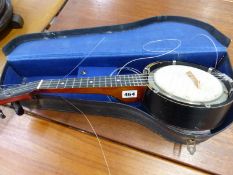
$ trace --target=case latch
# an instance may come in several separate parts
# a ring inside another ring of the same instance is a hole
[[[187,139],[186,142],[188,152],[192,155],[194,155],[194,154],[196,151],[196,140],[193,138],[189,139]]]

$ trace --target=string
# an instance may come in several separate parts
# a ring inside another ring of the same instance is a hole
[[[6,94],[11,93],[24,91],[28,92],[28,90],[32,90],[31,91],[35,90],[36,86],[31,86],[33,87],[18,88],[7,89],[2,92]]]
[[[132,60],[124,64],[119,71],[118,74],[120,74],[120,73],[124,68],[125,67],[133,62],[142,60],[156,58],[164,56],[170,53],[171,53],[176,50],[180,47],[182,43],[181,40],[177,39],[163,39],[165,40],[160,40],[150,41],[146,43],[142,46],[144,48],[142,49],[148,52],[153,52],[153,53],[157,52],[159,53],[162,52],[166,52],[156,56],[143,57],[135,59]],[[177,41],[177,46],[174,48],[170,50],[166,51],[156,51],[145,49],[145,46],[149,46],[147,45],[159,42],[163,42],[161,41]]]
[[[146,77],[149,75],[145,74],[127,74],[123,75],[109,76],[100,76],[92,77],[78,78],[74,78],[59,79],[47,79],[44,81],[53,81],[62,80],[66,80],[68,79],[68,81],[71,80],[75,80],[73,79],[78,80],[85,79],[100,78],[109,78],[109,79],[117,77],[122,78],[120,77],[125,77],[132,78],[140,76],[142,77]]]
[[[190,40],[192,40],[198,37],[198,36],[202,36],[208,39],[212,44],[215,50],[216,56],[214,68],[216,68],[219,61],[218,62],[219,54],[218,56],[218,51],[217,47],[215,43],[208,35],[204,34],[199,34],[195,36]],[[222,60],[224,56],[220,58],[222,59],[220,60]]]
[[[130,67],[124,67],[124,69],[131,71],[136,74],[139,74],[142,73],[138,70],[134,68]],[[114,76],[112,75],[117,71],[121,69],[122,68],[117,68],[111,72],[110,76]]]
[[[82,80],[82,83],[85,83],[89,81],[98,82],[105,82],[105,80],[110,81],[108,80],[121,81],[129,81],[136,80],[134,81],[143,80],[147,80],[147,76],[140,78],[135,78],[137,77],[133,78],[128,78],[124,80],[120,79],[112,78],[107,78],[104,80],[94,80],[94,78],[92,79],[84,78],[86,79],[79,79],[75,80],[74,84],[75,83],[80,83]],[[60,81],[59,80],[58,78],[57,82],[53,82],[49,84],[56,84]],[[72,84],[73,82],[72,83],[70,82],[64,83],[60,82],[60,84]],[[48,84],[50,83],[48,82],[43,82],[43,84],[49,83]]]
[[[21,88],[23,86],[22,90],[23,89],[29,87],[29,88],[36,87],[37,87],[37,86],[36,82],[32,82],[34,83],[29,83],[24,85],[20,84],[22,85],[17,87],[12,87],[14,88],[11,87],[4,90],[5,91],[16,89],[19,89],[19,87]]]
[[[137,79],[137,82],[134,82],[130,80],[126,81],[125,82],[124,80],[122,85],[122,82],[120,83],[117,82],[113,83],[112,81],[112,83],[107,82],[107,83],[104,81],[100,81],[93,83],[89,84],[89,86],[82,86],[82,83],[80,87],[92,87],[90,86],[91,84],[94,88],[96,85],[96,89],[99,85],[99,87],[106,87],[102,85],[104,84],[108,85],[107,87],[109,87],[110,84],[112,84],[112,87],[122,86],[142,86],[146,85],[147,81],[147,78],[144,79]],[[19,92],[23,90],[25,91],[30,90],[34,91],[37,86],[38,85],[36,85],[31,85],[33,86],[28,86],[17,88],[10,88],[3,91],[4,92],[17,92],[17,91]],[[52,85],[54,84],[50,84],[49,86],[45,85],[41,86],[43,88],[48,88]],[[64,88],[69,85],[65,85],[67,86],[61,87],[58,86],[58,88]],[[79,84],[77,81],[75,84],[74,82],[74,85]],[[56,84],[53,85],[60,85],[56,83]],[[55,88],[53,87],[52,87],[50,88]],[[101,84],[102,82],[103,84]],[[123,84],[126,84],[124,85]]]
[[[60,82],[60,83],[65,84],[77,84],[81,82],[83,83],[87,83],[88,81],[92,81],[98,83],[106,82],[105,80],[109,81],[110,80],[118,81],[131,82],[133,80],[140,81],[147,80],[148,75],[142,74],[141,75],[137,74],[138,75],[133,74],[129,74],[127,75],[109,76],[100,76],[94,77],[76,78],[58,79],[52,79],[46,80],[43,82],[43,86],[45,84],[56,84],[60,81],[59,80],[64,80],[67,82],[61,81]],[[121,79],[124,78],[124,80]],[[72,82],[69,81],[72,80]]]
[[[147,82],[148,76],[144,74],[131,74],[127,75],[120,75],[112,77],[113,76],[101,76],[105,78],[105,81],[101,81],[101,79],[100,78],[97,82],[93,81],[98,77],[80,78],[69,78],[65,79],[65,81],[67,83],[61,82],[64,87],[60,87],[61,83],[60,85],[59,83],[61,79],[57,79],[45,80],[44,84],[41,85],[41,88],[50,88],[54,89],[53,85],[55,85],[57,89],[58,88],[68,88],[66,87],[71,85],[67,82],[70,82],[67,80],[73,80],[72,84],[72,88],[77,88],[76,85],[79,84],[78,88],[93,87],[93,88],[102,87],[116,87],[135,86],[146,86]],[[12,96],[17,94],[18,93],[26,92],[35,90],[37,88],[39,81],[34,81],[36,82],[30,82],[22,86],[11,88],[9,88],[3,91],[3,94]],[[85,83],[84,86],[80,83],[82,82]],[[118,79],[121,78],[124,77],[124,80]],[[80,81],[85,78],[85,81]],[[88,81],[93,83],[89,83],[89,85],[88,86]],[[78,81],[74,82],[76,81],[74,80],[80,80]],[[52,82],[55,81],[57,82]]]
[[[78,108],[77,106],[67,99],[63,98],[64,97],[60,96],[62,99],[74,108],[84,116],[92,130],[97,140],[103,156],[108,172],[109,175],[111,175],[111,173],[108,162],[106,158],[106,156],[101,143],[101,140],[100,140],[98,135],[92,124],[88,118],[83,111]]]
[[[90,51],[76,66],[67,74],[62,78],[65,78],[71,74],[72,72],[73,74],[73,71],[79,67],[90,55],[94,52],[96,48],[100,46],[100,45],[105,39],[105,37],[103,37]]]

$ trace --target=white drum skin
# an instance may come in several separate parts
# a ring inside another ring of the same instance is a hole
[[[169,65],[160,68],[150,74],[149,82],[150,86],[159,91],[164,95],[168,97],[172,98],[178,101],[185,102],[191,104],[204,104],[208,105],[222,103],[227,99],[226,89],[225,85],[217,78],[210,73],[206,71],[190,66],[183,65]]]

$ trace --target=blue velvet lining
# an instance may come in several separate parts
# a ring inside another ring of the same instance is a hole
[[[124,31],[111,33],[111,31],[101,34],[94,34],[74,36],[61,36],[55,39],[49,39],[45,37],[42,39],[23,43],[15,48],[8,56],[8,62],[20,61],[41,60],[52,60],[57,59],[65,61],[74,59],[76,60],[85,57],[95,48],[89,57],[90,58],[110,57],[116,59],[120,57],[142,57],[152,55],[159,53],[172,50],[181,42],[181,46],[175,50],[176,52],[193,54],[200,52],[215,52],[215,48],[210,40],[211,39],[215,44],[218,52],[225,52],[226,48],[221,44],[212,36],[206,31],[198,27],[186,24],[171,22],[165,22],[161,23],[156,23],[145,26]],[[50,64],[42,63],[50,69]],[[149,53],[148,50],[154,51]],[[47,70],[43,72],[46,74]],[[148,45],[151,41],[152,43]]]

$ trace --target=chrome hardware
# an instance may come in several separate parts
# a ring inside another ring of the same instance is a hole
[[[87,73],[87,71],[86,70],[82,70],[81,73],[81,75],[86,75]]]
[[[194,155],[194,154],[196,151],[196,143],[195,139],[190,139],[186,140],[187,149],[190,154],[193,155]]]
[[[215,69],[213,67],[209,67],[208,69],[208,73],[210,73]]]

